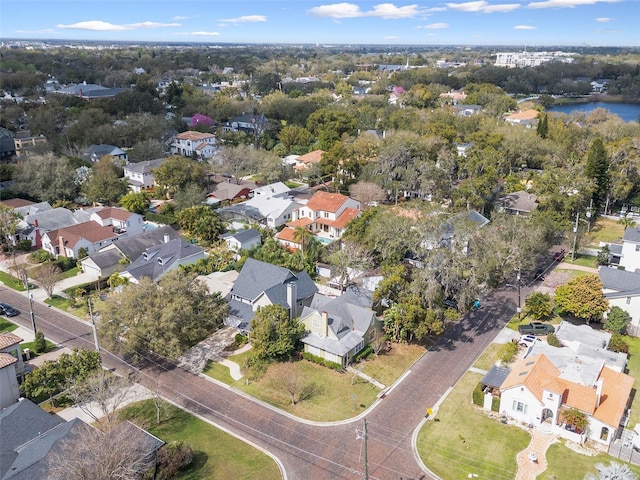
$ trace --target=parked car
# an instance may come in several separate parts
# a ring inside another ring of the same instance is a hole
[[[457,311],[458,310],[458,306],[456,302],[448,299],[443,302],[445,307],[453,309]]]
[[[541,341],[540,339],[533,335],[525,335],[521,336],[518,342],[518,345],[529,347],[532,345],[537,341]]]
[[[8,317],[12,317],[16,316],[20,314],[19,310],[6,303],[0,303],[0,315],[3,315]]]
[[[566,255],[566,253],[565,249],[561,249],[560,251],[554,253],[553,258],[554,261],[562,261]]]
[[[544,335],[555,332],[555,328],[551,325],[538,322],[530,322],[532,323],[518,326],[518,332],[522,335]]]

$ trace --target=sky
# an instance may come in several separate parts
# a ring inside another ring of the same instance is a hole
[[[640,46],[640,0],[493,0],[406,2],[306,0],[125,0],[0,0],[0,39],[49,39],[127,41],[234,43],[454,45],[505,45],[526,47],[557,46]]]

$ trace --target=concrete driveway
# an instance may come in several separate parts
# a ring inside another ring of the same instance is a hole
[[[184,353],[177,361],[178,365],[188,371],[195,374],[201,373],[206,364],[207,360],[217,361],[222,359],[225,347],[234,343],[235,335],[239,332],[237,328],[227,326],[219,330]]]

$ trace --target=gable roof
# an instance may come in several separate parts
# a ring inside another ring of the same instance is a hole
[[[640,243],[640,226],[636,225],[638,226],[631,227],[627,227],[624,232],[623,239],[623,241],[627,241],[636,243]]]
[[[116,146],[104,144],[100,144],[96,145],[94,144],[89,147],[85,153],[84,156],[88,158],[95,158],[100,159],[105,156],[117,156],[126,155],[126,152]]]
[[[158,280],[177,262],[186,258],[201,254],[205,251],[202,248],[196,245],[190,243],[181,238],[149,247],[124,270],[132,277],[139,280],[143,277],[148,277],[154,282]]]
[[[35,203],[35,202],[20,198],[11,198],[13,199],[8,199],[0,201],[0,204],[10,208],[16,208],[28,206],[36,204]]]
[[[90,221],[61,228],[57,230],[50,231],[46,233],[53,245],[58,245],[61,236],[65,247],[74,248],[82,238],[93,244],[110,239],[114,238],[118,236],[113,230],[113,226],[109,225],[103,226],[93,221]]]
[[[171,226],[162,226],[158,228],[134,235],[126,236],[117,240],[119,241],[104,249],[111,249],[115,248],[131,261],[136,259],[143,254],[145,250],[155,245],[165,242],[165,235],[169,235],[169,240],[174,240],[182,238]]]
[[[626,408],[629,397],[633,388],[634,378],[621,372],[617,372],[612,369],[606,367],[602,369],[600,377],[602,380],[602,388],[600,404],[594,413],[595,418],[602,421],[608,425],[615,426],[619,425]]]
[[[223,234],[220,238],[224,240],[228,238],[232,238],[241,243],[251,240],[258,237],[261,237],[261,233],[256,229],[249,229],[241,230],[237,232],[233,233],[227,233]]]
[[[318,211],[335,212],[350,198],[338,193],[331,193],[323,191],[317,191],[311,198],[306,205],[306,207],[313,211]]]
[[[640,273],[617,269],[604,266],[598,268],[598,275],[603,285],[603,289],[608,290],[614,290],[614,292],[605,293],[605,297],[611,298],[640,295]]]
[[[14,364],[17,363],[17,357],[16,359],[13,355],[6,353],[0,352],[0,369],[2,369],[9,366]]]
[[[175,138],[179,140],[202,141],[211,138],[215,138],[214,134],[208,133],[203,133],[195,131],[188,131],[177,134]]]
[[[125,221],[132,217],[134,214],[122,208],[112,207],[105,207],[101,209],[94,212],[100,219],[109,219],[109,218],[118,220]]]
[[[532,120],[538,117],[539,113],[537,110],[531,109],[525,109],[527,110],[518,111],[514,113],[507,116],[506,118],[508,121],[511,120],[521,121]]]
[[[81,211],[77,211],[73,212],[65,208],[60,207],[49,210],[46,210],[27,215],[24,220],[29,225],[36,226],[45,231],[49,231],[65,227],[87,221],[89,220],[88,215]]]
[[[124,167],[125,170],[130,172],[142,174],[146,174],[151,173],[151,170],[157,168],[163,164],[168,158],[160,158],[141,162],[131,163]]]
[[[250,258],[248,258],[244,265],[236,282],[231,290],[231,294],[253,301],[262,293],[275,285],[282,285],[286,282],[296,280],[296,276],[288,269]]]
[[[4,349],[19,343],[23,341],[22,338],[10,332],[0,333],[0,350]]]

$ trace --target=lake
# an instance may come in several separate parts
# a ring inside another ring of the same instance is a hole
[[[618,115],[624,122],[637,122],[640,115],[640,104],[619,103],[591,102],[589,103],[577,104],[559,105],[553,106],[546,109],[549,112],[558,112],[570,114],[572,113],[581,112],[588,113],[597,108],[603,108],[608,110],[612,113]]]

